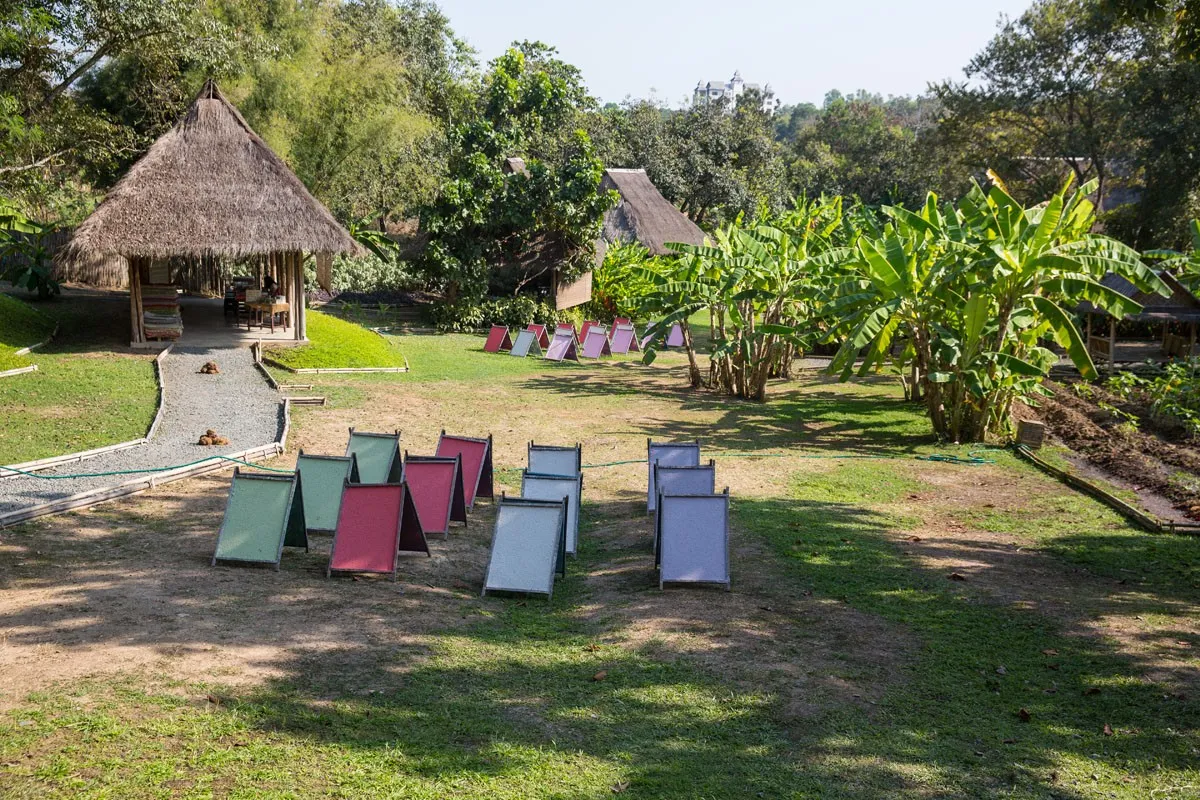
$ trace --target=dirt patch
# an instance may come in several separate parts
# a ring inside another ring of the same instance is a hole
[[[683,658],[747,691],[772,693],[780,699],[785,720],[796,722],[815,718],[833,706],[851,704],[869,711],[888,689],[903,681],[902,671],[915,651],[916,640],[906,631],[833,599],[818,597],[789,579],[763,543],[733,528],[730,560],[736,567],[734,591],[669,588],[661,592],[653,574],[644,569],[653,528],[650,519],[635,516],[645,508],[635,504],[627,517],[603,521],[590,535],[602,541],[605,555],[589,574],[589,602],[578,611],[582,618],[604,624],[604,642],[637,649],[663,659]]]
[[[0,668],[6,676],[0,706],[17,705],[26,692],[61,682],[117,673],[249,687],[279,680],[329,682],[329,693],[379,691],[402,684],[406,673],[425,660],[437,638],[509,607],[510,599],[478,597],[487,559],[493,515],[491,504],[479,503],[468,526],[431,542],[433,557],[404,558],[399,581],[323,577],[330,540],[314,536],[311,553],[285,551],[281,571],[209,565],[230,479],[223,474],[172,484],[146,495],[0,532],[0,642]],[[679,589],[659,592],[650,549],[650,525],[644,509],[646,465],[633,463],[587,470],[584,484],[590,553],[570,566],[584,580],[579,629],[601,641],[668,660],[683,658],[738,686],[775,694],[791,719],[807,719],[841,702],[871,704],[897,680],[913,644],[905,632],[829,599],[816,599],[781,574],[762,545],[736,532],[734,592]],[[681,392],[669,372],[637,380],[639,395],[629,394],[627,377],[605,364],[567,386],[538,375],[489,386],[343,381],[355,390],[354,406],[294,409],[291,447],[315,453],[343,453],[348,426],[370,431],[402,430],[402,447],[415,454],[432,454],[441,428],[468,435],[495,434],[498,489],[516,493],[527,442],[583,443],[585,464],[644,459],[646,438],[686,438],[703,429],[751,437],[760,428],[774,447],[802,434],[802,427],[768,417],[762,406],[734,405]],[[789,459],[722,461],[718,480],[737,496],[781,496],[797,463]],[[731,407],[744,424],[729,426]],[[272,466],[289,466],[291,454]],[[723,449],[746,447],[739,439]]]
[[[1046,383],[1054,392],[1053,397],[1041,399],[1038,409],[1021,409],[1020,417],[1039,418],[1046,423],[1050,433],[1084,458],[1095,468],[1141,495],[1158,495],[1167,499],[1181,518],[1200,522],[1200,451],[1187,437],[1180,437],[1172,425],[1166,432],[1133,427],[1092,400],[1080,396],[1066,386]],[[1179,441],[1167,441],[1164,435],[1173,435]]]

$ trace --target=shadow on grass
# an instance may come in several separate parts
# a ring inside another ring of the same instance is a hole
[[[740,501],[735,505],[737,523],[770,541],[794,577],[821,593],[910,628],[925,643],[921,658],[912,671],[910,683],[890,693],[884,704],[889,723],[842,730],[835,752],[849,764],[906,764],[930,772],[969,796],[992,796],[1012,788],[1058,797],[1091,796],[1090,774],[1152,787],[1156,770],[1195,775],[1200,704],[1191,698],[1164,694],[1164,688],[1142,678],[1154,665],[1115,650],[1110,642],[1070,626],[1066,629],[1029,610],[1005,606],[965,585],[947,580],[947,573],[917,568],[884,532],[897,521],[864,514],[858,508],[813,501]],[[1155,609],[1155,602],[1145,598],[1130,613]],[[843,773],[853,783],[852,766]]]
[[[715,415],[715,419],[699,421],[648,417],[629,421],[655,440],[700,440],[707,446],[725,449],[756,450],[795,446],[870,453],[909,454],[936,441],[919,407],[903,402],[893,382],[878,378],[847,385],[815,372],[805,372],[795,382],[772,382],[768,403],[758,403],[665,383],[660,370],[650,371],[634,362],[609,362],[602,369],[576,374],[534,375],[523,380],[521,387],[543,393],[576,397],[624,395],[643,396],[680,403],[681,410]]]
[[[734,500],[737,535],[769,543],[783,565],[777,593],[790,596],[810,591],[909,629],[922,647],[904,682],[885,693],[873,715],[847,703],[800,723],[782,718],[777,698],[731,674],[698,665],[660,643],[592,647],[613,632],[614,617],[578,613],[593,600],[594,571],[613,555],[613,540],[586,546],[552,599],[476,598],[491,511],[474,514],[471,529],[455,534],[457,571],[422,599],[401,595],[388,581],[325,581],[319,576],[322,554],[285,554],[284,574],[203,566],[213,539],[195,532],[185,504],[163,510],[161,538],[106,525],[104,537],[82,542],[29,525],[3,560],[45,559],[53,584],[71,587],[55,604],[0,611],[0,626],[13,644],[50,644],[68,653],[73,646],[151,644],[170,652],[279,646],[287,653],[264,664],[276,676],[257,689],[223,689],[211,723],[192,713],[155,731],[203,751],[205,764],[229,763],[230,774],[250,779],[268,764],[287,763],[355,793],[411,791],[411,796],[600,797],[616,784],[627,797],[832,797],[862,800],[887,796],[1094,797],[1093,772],[1105,789],[1158,787],[1196,765],[1198,705],[1141,679],[1145,666],[1096,637],[1074,635],[1031,611],[1004,607],[908,560],[886,534],[905,522],[849,502]],[[653,591],[654,575],[644,540],[622,546],[645,564],[630,592]],[[632,499],[591,509],[606,524],[641,512]],[[129,737],[89,738],[88,748],[138,748],[142,719]],[[137,715],[188,706],[184,698],[155,696]],[[68,713],[46,736],[89,735]],[[780,615],[767,635],[786,639],[797,622]],[[467,622],[425,624],[421,614],[446,612]],[[113,561],[136,558],[143,566],[132,575]],[[191,742],[200,724],[226,727]],[[154,625],[129,624],[149,607]],[[41,730],[10,727],[14,736],[36,736]],[[171,750],[160,758],[174,766],[179,755]],[[742,565],[733,563],[735,595]],[[730,595],[708,594],[714,607]]]

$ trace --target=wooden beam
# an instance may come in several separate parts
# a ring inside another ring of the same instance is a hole
[[[1115,359],[1117,336],[1117,322],[1116,318],[1110,316],[1110,327],[1109,344],[1110,348],[1109,357],[1109,361],[1110,371],[1115,371]]]
[[[138,344],[145,342],[144,309],[141,289],[143,268],[145,259],[139,258],[129,258],[130,279],[131,317],[131,343]]]
[[[293,309],[293,322],[296,340],[301,341],[306,340],[306,319],[303,253],[297,252],[295,256],[296,270],[296,303]]]

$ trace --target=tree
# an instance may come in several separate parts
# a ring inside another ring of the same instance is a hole
[[[652,362],[674,324],[680,325],[689,361],[689,377],[693,389],[704,384],[688,319],[701,310],[709,314],[712,345],[707,386],[717,391],[745,399],[765,400],[769,377],[787,376],[794,353],[814,343],[819,336],[820,288],[846,259],[841,199],[798,202],[792,210],[779,216],[764,216],[747,225],[736,222],[715,232],[713,245],[670,244],[679,256],[638,272],[646,287],[640,311],[656,320],[646,346],[645,362]]]
[[[922,149],[927,142],[918,140],[918,131],[891,117],[882,99],[861,95],[848,100],[837,92],[813,121],[799,132],[792,147],[793,158],[790,165],[792,188],[795,193],[813,196],[825,193],[857,197],[869,205],[892,203],[918,204],[930,185],[939,181],[939,176]]]
[[[1105,5],[1125,19],[1135,22],[1149,22],[1173,26],[1173,31],[1170,40],[1177,52],[1187,58],[1195,58],[1200,55],[1200,0],[1105,0]]]
[[[1113,162],[1129,155],[1128,143],[1122,138],[1121,119],[1130,111],[1124,101],[1123,82],[1128,62],[1139,44],[1135,30],[1119,25],[1092,0],[1040,0],[1017,19],[1005,19],[994,39],[965,67],[967,82],[945,82],[933,88],[945,108],[940,134],[955,145],[979,171],[990,166],[1014,178],[1009,183],[1021,197],[1044,197],[1061,183],[1064,170],[1069,170],[1080,183],[1095,177],[1101,210],[1113,175]]]
[[[74,90],[103,66],[135,58],[142,64],[182,64],[206,73],[221,74],[236,69],[255,42],[219,21],[201,0],[16,0],[0,5],[0,135],[0,191],[18,200],[33,216],[46,219],[79,217],[90,205],[89,184],[107,185],[148,142],[129,122],[91,105],[88,98]],[[143,108],[155,108],[157,103],[148,101]]]
[[[1069,194],[1070,180],[1045,203],[1027,209],[1010,196],[998,180],[988,191],[977,185],[956,205],[939,210],[933,194],[918,213],[889,206],[885,228],[861,236],[851,265],[857,274],[837,288],[833,305],[843,317],[843,343],[828,370],[846,379],[854,373],[865,376],[885,362],[897,344],[903,359],[912,359],[935,433],[948,441],[977,441],[1007,428],[1013,401],[1041,393],[1041,382],[1057,357],[1042,344],[1048,338],[1058,342],[1086,378],[1097,374],[1085,343],[1071,316],[1073,307],[1084,300],[1118,317],[1141,310],[1138,304],[1100,282],[1111,271],[1143,290],[1169,295],[1169,290],[1130,247],[1091,231],[1096,213],[1088,198],[1097,188],[1094,181]]]
[[[448,175],[437,198],[422,212],[422,227],[432,237],[423,262],[429,278],[441,284],[451,302],[461,295],[473,300],[486,293],[490,268],[503,262],[518,263],[525,269],[517,283],[517,290],[554,267],[563,280],[572,280],[591,267],[603,213],[615,203],[614,194],[598,191],[603,169],[587,133],[575,126],[588,99],[576,69],[556,59],[554,50],[538,43],[522,43],[491,63],[474,117],[451,133]],[[527,169],[505,172],[505,159],[524,156]]]

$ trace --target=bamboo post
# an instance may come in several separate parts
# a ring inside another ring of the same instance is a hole
[[[307,338],[306,315],[306,300],[304,279],[303,254],[297,252],[297,285],[298,289],[297,296],[297,305],[294,314],[294,321],[297,340],[303,341]]]

